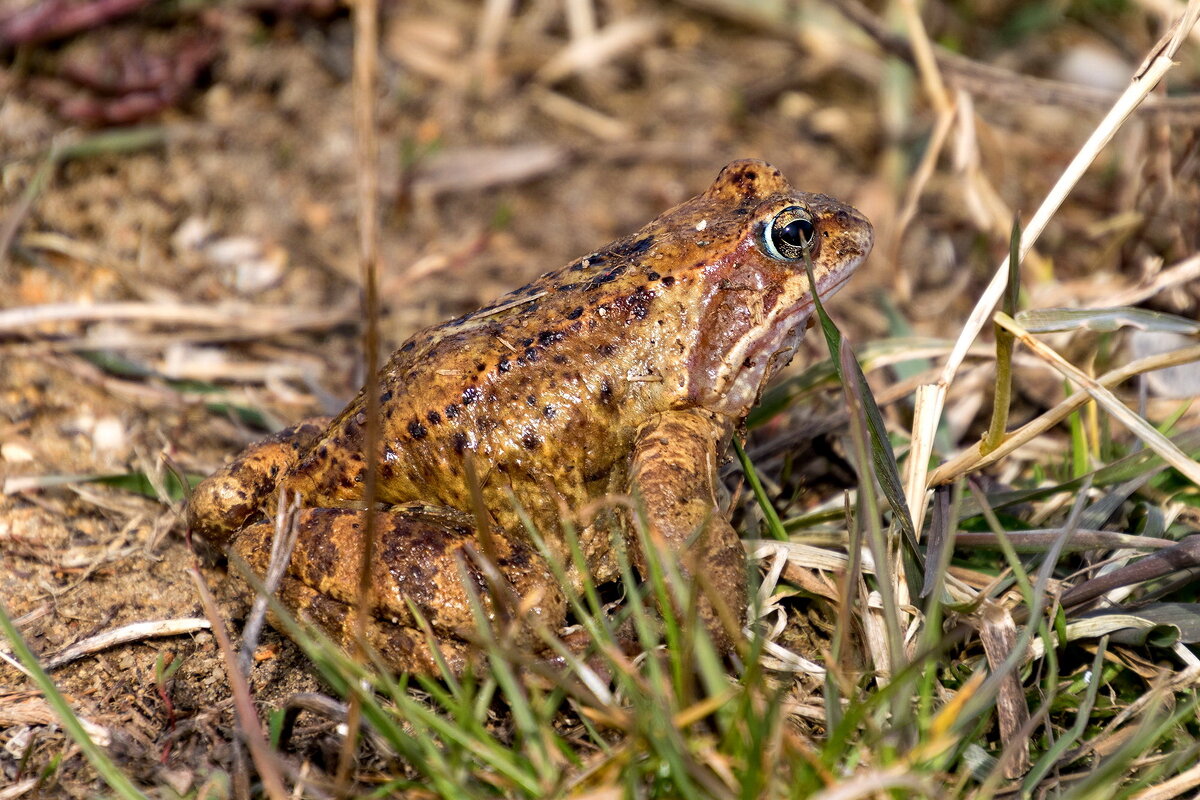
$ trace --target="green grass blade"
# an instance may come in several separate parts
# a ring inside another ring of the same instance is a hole
[[[8,614],[4,604],[0,603],[0,628],[15,654],[58,717],[64,729],[81,750],[92,766],[106,783],[121,797],[130,800],[147,797],[136,788],[124,772],[109,758],[107,754],[89,735],[66,699],[57,688],[23,638]]]

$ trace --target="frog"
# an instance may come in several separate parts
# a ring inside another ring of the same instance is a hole
[[[718,470],[733,437],[771,379],[790,362],[814,317],[815,294],[827,299],[843,286],[872,249],[873,226],[858,210],[829,196],[796,190],[775,166],[752,158],[727,164],[708,188],[632,233],[461,316],[414,334],[399,347],[367,386],[336,417],[307,419],[254,445],[195,487],[185,512],[189,531],[243,559],[260,577],[268,566],[279,498],[300,498],[295,546],[276,592],[284,607],[321,629],[342,648],[354,648],[368,513],[374,514],[374,543],[369,565],[365,638],[390,670],[429,675],[462,672],[479,663],[481,618],[501,628],[503,641],[518,652],[550,654],[545,634],[567,624],[570,593],[620,579],[623,559],[644,582],[656,555],[672,559],[692,597],[678,602],[695,612],[720,653],[734,655],[748,616],[746,551],[722,504]],[[375,506],[366,509],[368,403],[378,403]]]

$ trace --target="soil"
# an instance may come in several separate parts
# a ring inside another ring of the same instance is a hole
[[[282,1],[189,10],[151,9],[61,42],[0,51],[0,191],[4,220],[20,219],[8,253],[0,256],[0,307],[61,310],[67,318],[0,327],[0,598],[34,651],[46,658],[93,634],[145,620],[203,617],[192,568],[212,587],[235,635],[246,609],[241,590],[218,565],[198,560],[182,533],[178,502],[78,478],[130,473],[164,481],[168,465],[189,475],[206,475],[264,432],[308,415],[336,411],[362,382],[349,18],[334,6]],[[642,224],[707,185],[724,163],[737,157],[767,158],[798,186],[849,200],[876,222],[877,252],[830,309],[856,344],[897,333],[883,309],[895,308],[920,335],[953,337],[1007,247],[945,156],[902,239],[896,219],[934,116],[897,98],[920,90],[848,23],[816,3],[799,36],[780,20],[733,15],[720,5],[622,0],[594,4],[618,46],[609,58],[570,68],[571,24],[559,3],[527,2],[489,47],[477,3],[431,1],[388,4],[381,24],[382,85],[376,102],[381,140],[383,334],[387,351],[423,327],[467,311]],[[56,668],[52,676],[82,718],[109,731],[116,762],[143,784],[193,791],[215,770],[229,770],[232,709],[225,671],[210,630],[114,646]],[[1031,285],[1041,304],[1078,303],[1134,285],[1148,269],[1195,251],[1195,189],[1152,182],[1155,174],[1113,152],[1078,191],[1044,240]],[[1032,210],[1099,115],[979,100],[980,165],[1009,209]],[[166,107],[145,119],[147,141],[121,147],[91,117],[71,117],[63,93],[114,109],[120,92],[86,90],[64,78],[63,64],[123,48],[165,59],[195,40],[212,43],[212,57]],[[50,719],[31,682],[0,663],[0,785],[48,768],[42,796],[93,796],[103,785]],[[1134,65],[1155,37],[1114,19],[1095,25],[1068,19],[1028,40],[1021,56],[991,40],[978,51],[1015,70],[1051,69],[1056,54],[1087,44]],[[294,646],[269,630],[252,671],[253,691],[265,709],[321,685]],[[320,766],[337,745],[331,724],[309,717],[294,746]],[[29,204],[23,199],[52,146],[85,141],[93,151],[61,161]],[[1195,297],[1178,290],[1154,301],[1167,310],[1194,314]],[[795,408],[774,430],[837,407]],[[825,356],[816,336],[793,368]],[[1145,148],[1144,128],[1123,137],[1122,148]],[[940,8],[946,31],[974,28]],[[1103,227],[1125,211],[1144,215],[1124,226]],[[159,664],[182,664],[166,682],[155,680]],[[1163,158],[1195,145],[1163,143]],[[164,310],[152,317],[116,303]],[[956,431],[970,441],[969,416]]]

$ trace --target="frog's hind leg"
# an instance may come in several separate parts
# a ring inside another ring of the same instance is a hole
[[[393,671],[438,676],[442,673],[431,646],[436,646],[442,659],[452,674],[462,674],[470,662],[476,659],[477,654],[466,642],[449,637],[431,637],[417,628],[382,619],[372,615],[366,620],[365,631],[366,642]],[[279,587],[279,594],[284,605],[301,613],[304,619],[314,624],[344,651],[352,653],[356,650],[356,610],[354,606],[329,597],[290,576],[284,576]]]
[[[309,418],[247,447],[239,456],[196,486],[188,501],[186,521],[189,531],[199,534],[214,545],[225,545],[273,493],[278,477],[298,462],[303,453],[314,443],[328,426],[330,417]]]
[[[538,627],[556,633],[566,619],[566,598],[545,561],[528,542],[494,531],[492,535],[497,581],[488,581],[481,545],[469,524],[456,524],[451,514],[404,508],[376,513],[376,545],[370,571],[372,625],[369,637],[392,667],[400,671],[437,672],[418,615],[430,626],[442,652],[455,671],[462,671],[472,650],[468,642],[478,639],[477,615],[472,609],[472,593],[501,642],[533,653],[544,649]],[[287,607],[310,618],[344,647],[353,643],[353,612],[358,596],[360,557],[364,543],[365,512],[349,509],[321,508],[301,510],[298,521],[299,535],[281,592]],[[244,530],[232,547],[259,574],[265,574],[274,526],[261,522]]]

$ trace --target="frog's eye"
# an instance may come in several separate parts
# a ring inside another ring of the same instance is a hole
[[[767,227],[764,242],[768,254],[775,259],[787,261],[797,261],[803,258],[804,249],[812,247],[816,232],[812,217],[807,210],[798,206],[791,206],[780,211],[771,221]]]

